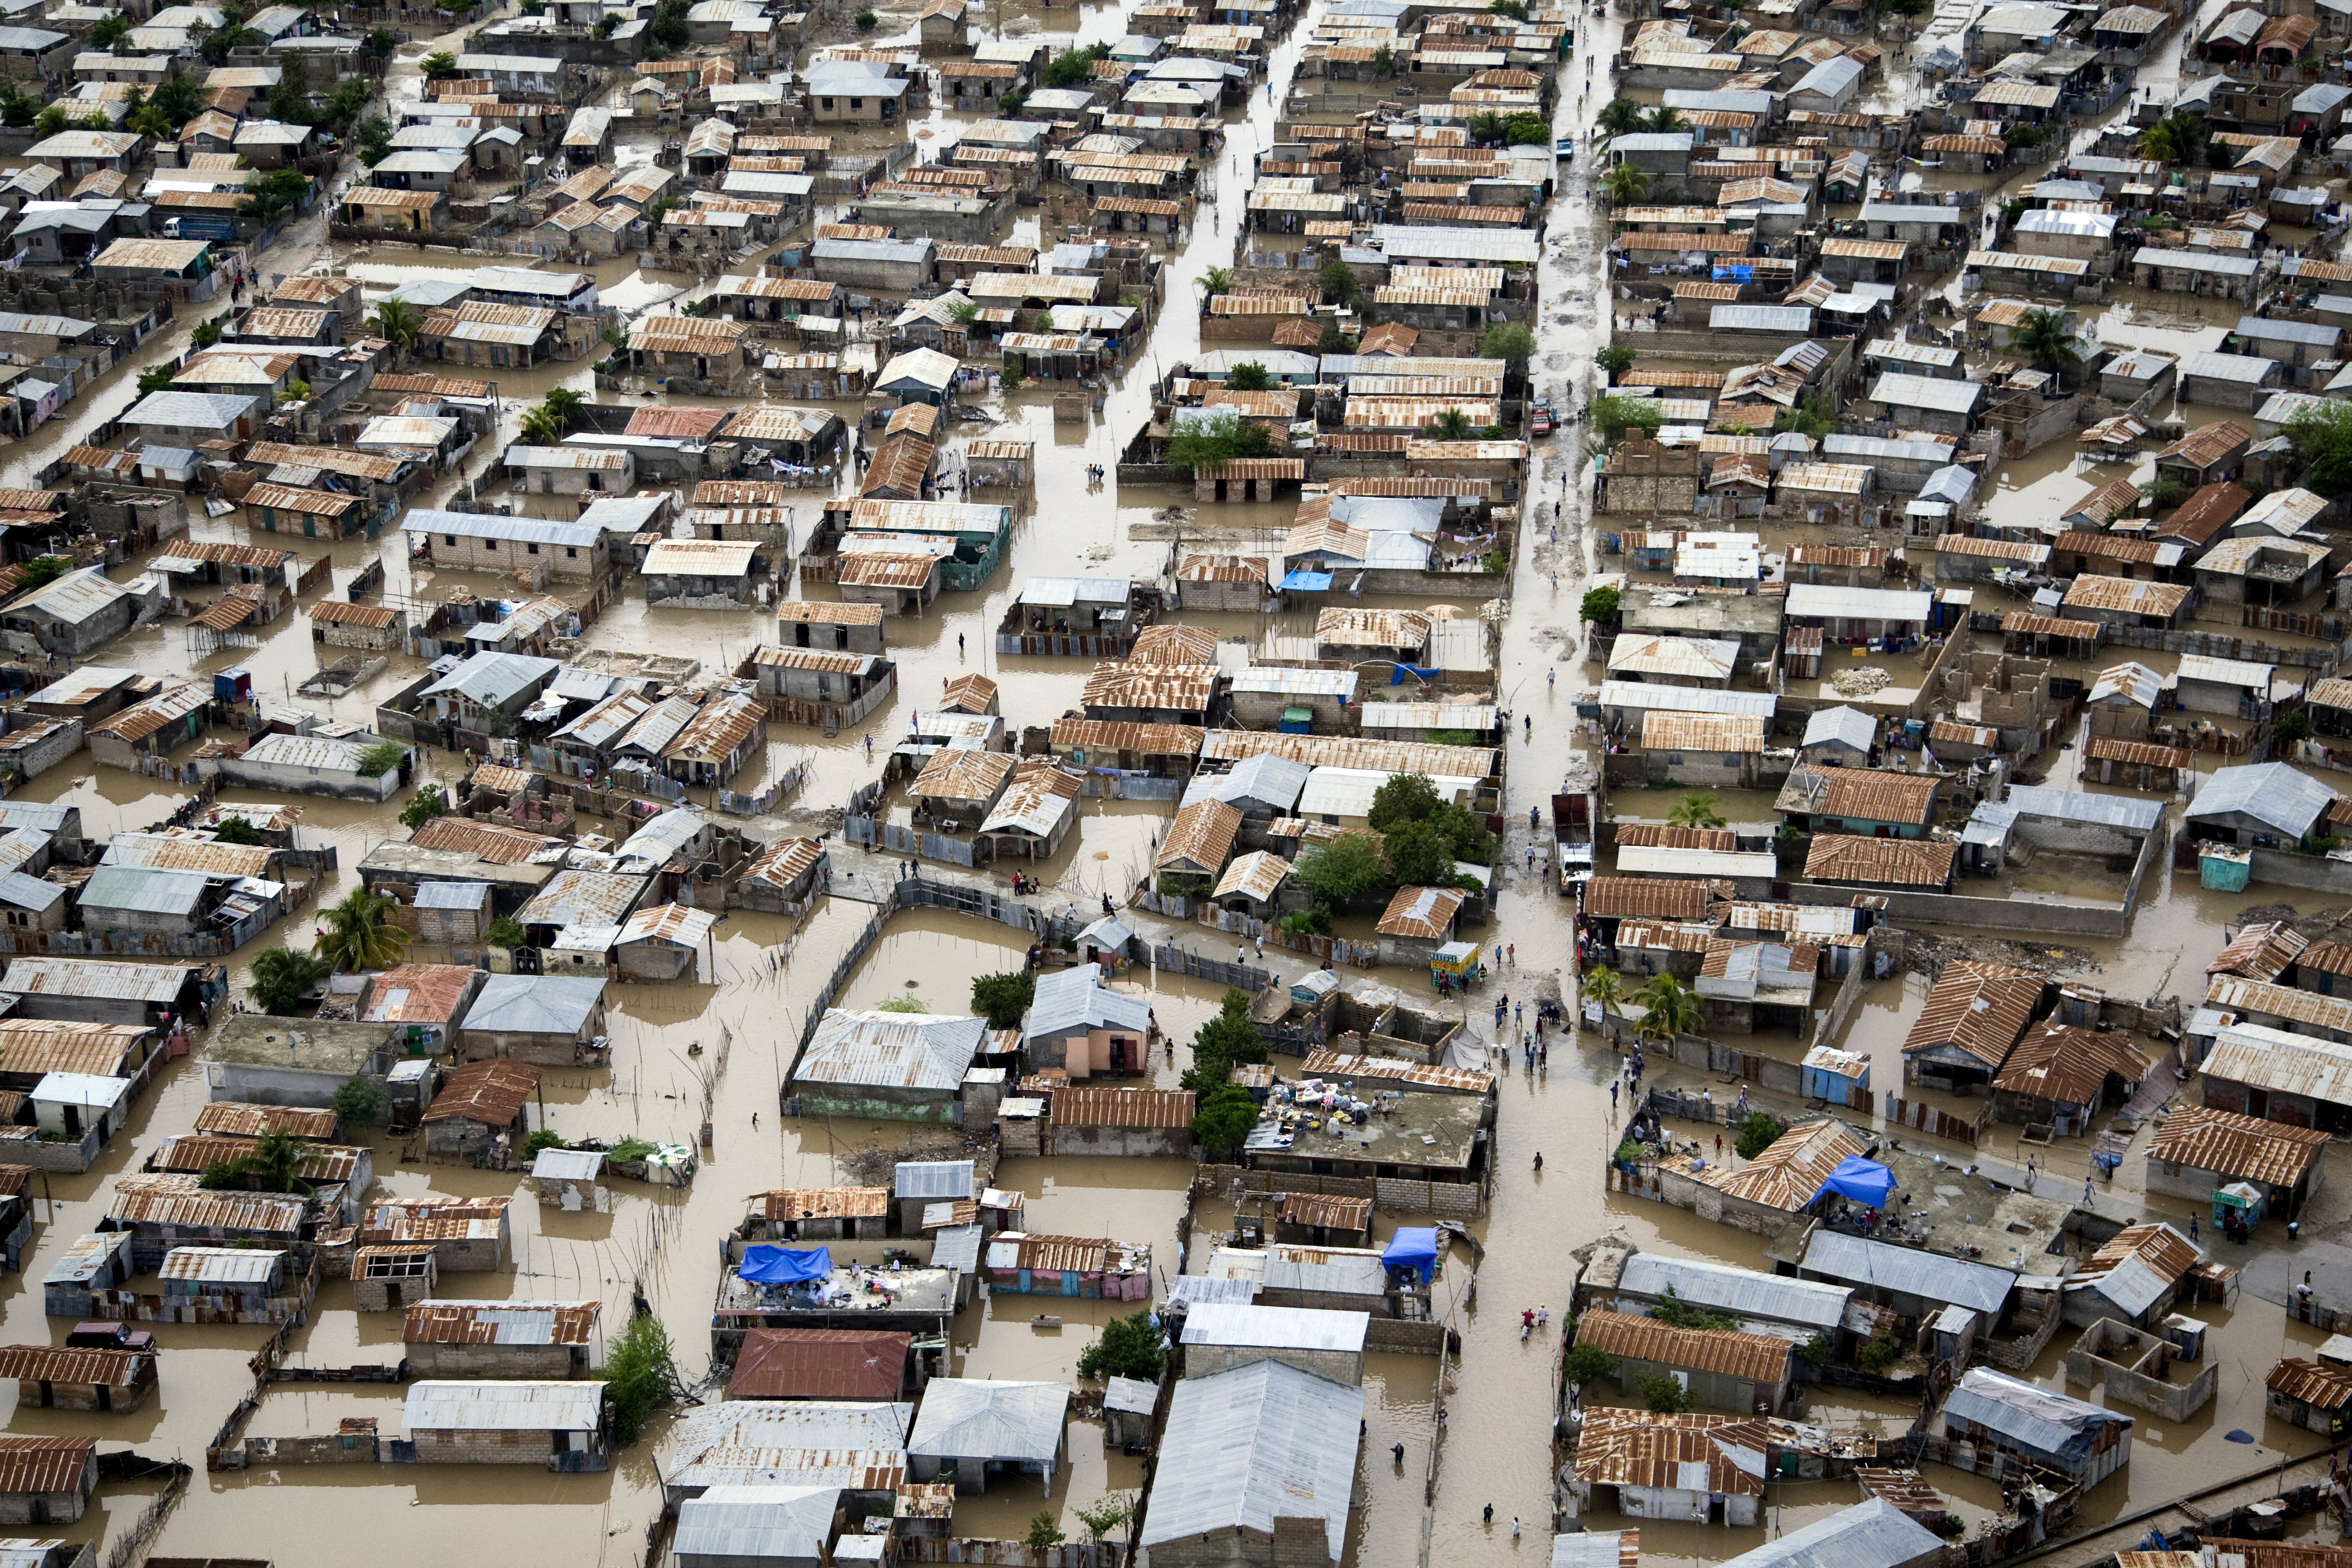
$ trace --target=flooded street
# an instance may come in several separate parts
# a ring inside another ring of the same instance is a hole
[[[512,1173],[404,1162],[399,1139],[373,1137],[378,1196],[512,1196],[514,1272],[454,1275],[445,1296],[602,1301],[609,1338],[641,1294],[667,1327],[685,1383],[708,1400],[713,1286],[747,1205],[768,1188],[839,1185],[858,1151],[946,1147],[956,1130],[780,1114],[786,1069],[819,988],[862,936],[874,908],[835,896],[801,919],[731,910],[693,982],[610,988],[611,1068],[551,1070],[542,1123],[567,1136],[693,1142],[707,1112],[713,1136],[688,1190],[615,1181],[611,1213],[543,1210]],[[1608,1188],[1605,1160],[1625,1131],[1608,1089],[1619,1056],[1589,1034],[1542,1071],[1503,1074],[1474,1305],[1463,1248],[1433,1290],[1433,1313],[1460,1337],[1460,1357],[1367,1354],[1365,1422],[1348,1568],[1544,1561],[1556,1504],[1559,1332],[1521,1339],[1519,1312],[1539,1304],[1564,1325],[1579,1268],[1570,1250],[1608,1234],[1680,1257],[1769,1270],[1762,1237]],[[1036,444],[1036,489],[988,586],[887,620],[898,698],[835,735],[779,724],[735,791],[804,770],[802,786],[750,834],[823,833],[908,723],[951,679],[977,671],[999,680],[1007,727],[1041,726],[1078,705],[1093,660],[999,656],[994,633],[1031,575],[1165,577],[1172,549],[1280,553],[1293,503],[1193,507],[1191,489],[1118,485],[1118,458],[1150,416],[1154,380],[1198,352],[1202,274],[1232,264],[1256,151],[1271,144],[1292,72],[1328,0],[1314,0],[1270,56],[1268,92],[1227,116],[1212,196],[1164,272],[1164,314],[1087,420],[1056,422],[1051,387],[989,396],[958,440],[1012,436]],[[147,1550],[171,1558],[265,1557],[286,1568],[405,1568],[419,1548],[494,1548],[522,1568],[647,1564],[674,1412],[599,1476],[515,1467],[289,1466],[206,1474],[204,1451],[246,1394],[263,1329],[163,1325],[161,1395],[131,1416],[14,1408],[10,1434],[91,1434],[198,1472]],[[1587,581],[1627,563],[1598,553],[1580,426],[1534,446],[1521,553],[1507,578],[1472,578],[1444,605],[1501,626],[1497,705],[1534,723],[1510,726],[1490,944],[1516,946],[1501,991],[1561,996],[1576,986],[1574,931],[1548,867],[1549,831],[1528,869],[1528,812],[1597,767],[1575,702],[1603,680],[1578,616]],[[2140,1415],[2130,1467],[2089,1495],[2084,1521],[2116,1521],[2321,1446],[2264,1413],[2263,1377],[2282,1354],[2307,1354],[2323,1338],[2252,1295],[2200,1309],[2221,1376],[2217,1399],[2178,1426]],[[1030,1230],[1149,1245],[1159,1300],[1178,1272],[1203,1273],[1234,1215],[1229,1168],[1170,1158],[1007,1157],[992,1183],[1024,1194]],[[2129,998],[2201,997],[2205,965],[2248,908],[2325,901],[2270,887],[2216,893],[2160,863],[2149,873],[2127,938],[2068,940],[2038,956],[2047,973]],[[1535,392],[1563,410],[1587,402],[1611,328],[1609,220],[1583,152],[1561,171],[1543,235]],[[37,1244],[0,1288],[0,1340],[47,1344],[68,1326],[43,1314],[40,1278],[102,1215],[114,1181],[190,1125],[207,1091],[199,1065],[175,1061],[89,1173],[40,1180]],[[930,908],[896,914],[834,1003],[963,1013],[974,977],[1023,967],[1024,932]],[[184,622],[158,621],[106,647],[98,661],[177,679],[247,669],[265,709],[362,723],[423,668],[405,655],[346,697],[311,701],[294,690],[323,660],[299,613],[262,627],[260,646],[192,658]],[[957,1376],[1076,1381],[1077,1357],[1124,1302],[1061,1300],[1050,1328],[1028,1296],[982,1296],[955,1320],[948,1371]],[[1142,1484],[1142,1460],[1110,1447],[1092,1417],[1072,1423],[1068,1466],[1046,1489],[1026,1476],[957,1500],[954,1535],[1018,1539],[1041,1510],[1078,1540],[1077,1510]],[[1169,816],[1152,803],[1087,798],[1067,843],[1039,868],[1048,912],[1089,911],[1148,878]],[[585,646],[695,659],[707,681],[775,637],[771,614],[649,609],[635,585],[586,630]],[[1585,1513],[1589,1530],[1639,1526],[1644,1561],[1713,1564],[1854,1503],[1852,1481],[1773,1481],[1761,1524],[1748,1530]],[[1992,465],[1983,520],[1997,528],[2055,515],[2096,484],[2152,477],[2154,462],[2086,466],[2064,441]],[[86,752],[12,796],[75,805],[91,839],[163,822],[184,797],[173,784],[94,764]],[[121,407],[142,368],[170,363],[204,311],[189,311],[30,438],[0,454],[0,484],[21,487]],[[2085,316],[2102,341],[2187,354],[2219,346],[2236,308],[2121,289]],[[394,526],[378,541],[285,540],[307,562],[331,555],[337,588],[380,557],[390,603],[418,610],[455,590],[511,594],[505,580],[413,563]],[[315,215],[259,261],[265,277],[332,260],[378,298],[403,280],[515,257],[331,247]],[[294,1367],[398,1363],[401,1315],[354,1311],[350,1282],[329,1281],[288,1350]],[[349,1417],[400,1424],[397,1385],[295,1384],[268,1388],[244,1434],[278,1438],[326,1433]],[[1870,984],[1842,1044],[1894,1087],[1929,976],[1903,969]],[[357,885],[359,862],[396,831],[396,809],[305,798],[299,843],[337,851],[321,904]],[[1129,966],[1172,1046],[1138,1083],[1174,1089],[1222,993],[1208,982]],[[526,407],[559,386],[598,397],[585,361],[497,374],[502,430],[417,507],[491,479]],[[604,300],[635,313],[706,297],[709,280],[639,270],[633,257],[593,268]],[[2069,1189],[2091,1173],[2087,1139],[2030,1147],[2000,1122],[1975,1157],[2037,1168]],[[1084,43],[1122,38],[1134,6],[1091,5],[996,17],[1006,37],[1043,28]],[[1897,1436],[1917,1413],[1889,1397],[1814,1387],[1809,1418]],[[2120,1210],[2187,1223],[2189,1201],[2140,1191],[2146,1129],[2100,1197]],[[110,1482],[68,1540],[120,1540],[155,1488]],[[1312,634],[1315,608],[1184,616],[1224,639]],[[1927,1475],[1971,1528],[2001,1511],[1997,1483],[1932,1466]],[[260,952],[312,941],[313,908],[237,952],[230,965],[240,990]],[[1578,100],[1574,57],[1562,64],[1559,133],[1583,137],[1607,91]],[[1616,791],[1616,818],[1663,821],[1682,790]],[[432,37],[404,46],[389,83],[394,104],[415,98]],[[2048,785],[2093,791],[2074,742],[2040,759]],[[1719,809],[1736,826],[1773,820],[1770,791],[1724,793]],[[198,540],[278,543],[235,513],[192,524]],[[897,862],[831,837],[835,868],[889,879]],[[1584,17],[1574,54],[1615,52],[1628,24]],[[2101,1399],[2063,1378],[2064,1330],[2031,1370],[2044,1385]],[[2281,1250],[2347,1240],[2340,1199],[2330,1214]],[[649,161],[658,134],[624,129],[619,166]],[[428,751],[419,775],[454,787],[462,759]],[[1788,1032],[1741,1047],[1792,1062],[1805,1047]],[[934,108],[908,130],[919,143],[967,116]],[[1427,976],[1394,967],[1370,975],[1420,1001]],[[893,0],[873,38],[903,35],[919,8]],[[823,502],[813,489],[798,500],[793,545],[806,542]],[[2061,877],[2017,892],[2054,901],[2090,897]],[[1184,945],[1223,958],[1234,939],[1194,928]],[[1977,610],[2023,608],[2028,600],[1984,584]],[[1381,1210],[1374,1244],[1426,1215]],[[1477,1038],[1491,991],[1455,1010]],[[1431,599],[1364,595],[1364,606],[1426,609]],[[1286,979],[1313,964],[1286,951],[1265,961]],[[2140,80],[2172,80],[2179,38]],[[517,510],[565,515],[565,498],[530,497]],[[2057,666],[2066,678],[2093,677],[2106,656]],[[1052,243],[1025,209],[1013,238]],[[1972,1157],[1898,1127],[1903,1144]],[[1919,1100],[1967,1114],[1973,1105],[1924,1090]],[[2199,425],[2217,411],[2184,406],[2161,412]],[[2179,655],[2134,655],[2168,675]]]

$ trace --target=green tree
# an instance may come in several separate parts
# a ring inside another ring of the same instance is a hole
[[[1769,1117],[1759,1111],[1751,1111],[1740,1123],[1734,1141],[1735,1151],[1742,1160],[1752,1160],[1758,1157],[1782,1135],[1782,1128]]]
[[[1034,1552],[1046,1552],[1061,1544],[1065,1539],[1064,1532],[1058,1528],[1054,1513],[1049,1510],[1040,1510],[1029,1521],[1025,1542]]]
[[[614,1436],[619,1446],[635,1442],[653,1411],[669,1399],[677,1381],[670,1341],[660,1321],[651,1313],[641,1313],[634,1318],[608,1355],[603,1376],[607,1402],[614,1416]]]
[[[985,1017],[991,1028],[1004,1029],[1020,1026],[1034,997],[1034,973],[1024,971],[977,975],[971,984],[971,1005],[974,1012]]]
[[[123,128],[160,142],[173,139],[176,129],[167,115],[157,105],[148,100],[144,88],[133,86],[125,97]]]
[[[1259,1108],[1248,1090],[1228,1082],[1217,1088],[1197,1101],[1198,1110],[1190,1126],[1202,1149],[1222,1151],[1240,1148],[1259,1120]]]
[[[456,55],[446,51],[436,51],[425,56],[420,62],[420,71],[427,79],[455,76],[457,68]]]
[[[1600,1005],[1605,1015],[1618,1012],[1625,995],[1621,978],[1613,967],[1601,963],[1584,972],[1580,991],[1583,998]]]
[[[1353,353],[1356,342],[1336,321],[1326,325],[1317,345],[1318,353],[1327,354]]]
[[[1076,1516],[1093,1539],[1100,1540],[1114,1531],[1125,1526],[1132,1520],[1138,1499],[1136,1493],[1108,1493],[1093,1504],[1076,1510]]]
[[[169,390],[176,375],[176,368],[169,363],[152,366],[141,373],[137,384],[137,390],[142,396]]]
[[[1373,75],[1381,79],[1393,77],[1395,70],[1395,58],[1393,48],[1390,44],[1382,43],[1376,47],[1370,61]]]
[[[1612,343],[1596,350],[1593,361],[1612,384],[1618,378],[1631,370],[1636,360],[1636,353],[1629,347]]]
[[[331,972],[330,965],[311,953],[280,946],[260,953],[253,963],[253,978],[247,988],[247,995],[265,1012],[278,1016],[292,1015]]]
[[[2009,347],[2045,371],[2059,372],[2067,366],[2080,364],[2080,357],[2073,346],[2071,329],[2064,312],[2045,309],[2030,310],[2010,335]]]
[[[2202,116],[2192,112],[2174,112],[2145,127],[2137,138],[2137,148],[2143,158],[2191,166],[2200,162],[2211,135]]]
[[[544,399],[544,405],[557,421],[559,429],[568,431],[579,423],[583,416],[586,399],[578,390],[559,386],[549,391]]]
[[[1181,1087],[1195,1095],[1197,1103],[1204,1104],[1220,1089],[1233,1088],[1230,1076],[1234,1066],[1262,1063],[1267,1059],[1265,1043],[1248,1016],[1252,998],[1238,987],[1227,987],[1217,1013],[1196,1031],[1192,1043],[1192,1062],[1181,1078]]]
[[[1524,0],[1491,0],[1488,8],[1490,13],[1525,22],[1528,19],[1528,7]]]
[[[1613,205],[1628,205],[1638,202],[1648,195],[1651,183],[1648,174],[1633,165],[1621,163],[1611,170],[1603,188],[1609,203]]]
[[[14,81],[0,82],[0,122],[11,127],[24,128],[33,125],[41,107],[39,100],[27,94]]]
[[[1343,260],[1336,258],[1323,264],[1317,274],[1320,297],[1324,302],[1353,306],[1360,301],[1362,295],[1360,280],[1353,267]]]
[[[258,846],[265,842],[264,836],[242,816],[224,817],[214,830],[214,839],[218,843],[239,846]]]
[[[1168,1350],[1166,1339],[1148,1309],[1127,1316],[1111,1318],[1104,1325],[1098,1337],[1085,1346],[1076,1364],[1079,1377],[1091,1381],[1106,1381],[1113,1376],[1156,1384],[1162,1374]]]
[[[1612,137],[1635,132],[1642,127],[1643,112],[1640,106],[1631,100],[1621,98],[1613,100],[1601,109],[1596,117],[1595,125],[1604,133]]]
[[[395,742],[379,741],[362,750],[355,760],[355,767],[362,776],[378,777],[401,767],[407,758],[406,749]]]
[[[223,318],[216,317],[198,322],[191,331],[191,344],[197,348],[207,348],[218,343],[223,334]]]
[[[1604,445],[1614,445],[1627,430],[1638,427],[1653,435],[1662,426],[1664,416],[1655,400],[1612,394],[1594,398],[1588,412],[1590,426]]]
[[[398,346],[413,346],[421,333],[422,313],[415,305],[404,300],[387,299],[377,305],[369,324],[373,334]]]
[[[1344,834],[1307,849],[1294,862],[1292,877],[1327,904],[1342,905],[1397,883],[1376,838],[1365,834]]]
[[[297,169],[282,168],[261,174],[249,180],[245,188],[245,198],[238,203],[237,213],[266,227],[283,215],[295,211],[310,191],[310,180]]]
[[[401,811],[398,819],[403,826],[414,830],[420,827],[426,822],[446,814],[449,808],[446,795],[437,784],[427,783],[419,786]]]
[[[313,119],[307,67],[299,52],[290,52],[280,64],[281,79],[270,90],[268,101],[272,117],[291,124],[309,124]]]
[[[1040,78],[1042,85],[1048,88],[1066,89],[1080,87],[1091,79],[1092,67],[1097,60],[1109,58],[1108,45],[1097,44],[1083,48],[1069,49],[1057,54],[1048,62]]]
[[[2299,482],[2315,492],[2332,499],[2352,494],[2352,404],[2332,399],[2301,406],[2282,428],[2305,467]]]
[[[1726,826],[1726,819],[1717,812],[1716,798],[1711,793],[1690,793],[1684,795],[1669,812],[1667,820],[1670,826],[1695,828],[1719,828]]]
[[[1441,410],[1425,424],[1422,435],[1432,442],[1452,442],[1470,439],[1474,430],[1465,413],[1458,407],[1448,407]]]
[[[251,1150],[235,1163],[238,1173],[268,1192],[307,1194],[313,1189],[299,1174],[310,1155],[307,1143],[289,1133],[275,1130],[254,1141]]]
[[[323,114],[323,122],[338,133],[354,126],[374,95],[373,79],[362,73],[344,78],[334,85],[328,97]]]
[[[522,444],[538,447],[556,446],[561,442],[562,433],[555,415],[542,403],[526,410],[519,423],[518,433]]]
[[[2278,740],[2289,742],[2299,742],[2309,738],[2312,731],[2311,721],[2306,709],[2298,707],[2281,713],[2274,723],[2273,733]]]
[[[1891,1335],[1881,1333],[1859,1347],[1855,1354],[1856,1364],[1863,1370],[1875,1374],[1884,1373],[1900,1358],[1901,1352],[1899,1344]]]
[[[1562,1363],[1563,1377],[1571,1386],[1581,1389],[1597,1381],[1615,1376],[1618,1371],[1617,1360],[1591,1344],[1579,1344],[1570,1350]]]
[[[916,1015],[923,1015],[929,1012],[928,1005],[918,995],[903,994],[891,997],[879,1004],[876,1011]]]
[[[1205,300],[1231,291],[1232,275],[1230,269],[1223,267],[1211,267],[1204,269],[1198,281]]]
[[[45,586],[74,568],[71,557],[45,553],[23,563],[16,591],[26,592]]]
[[[126,40],[133,29],[131,21],[118,13],[106,16],[90,28],[87,37],[92,51],[115,52],[118,46]]]
[[[362,52],[374,58],[386,58],[395,51],[398,41],[397,35],[392,28],[379,26],[371,29],[363,38]]]
[[[1537,351],[1537,339],[1531,330],[1522,323],[1497,322],[1488,326],[1482,337],[1477,357],[1524,364]]]
[[[1631,999],[1645,1009],[1636,1032],[1654,1041],[1665,1041],[1683,1034],[1695,1033],[1703,1026],[1704,1015],[1698,999],[1669,973],[1653,976]]]
[[[1244,420],[1234,409],[1223,408],[1210,411],[1205,417],[1187,423],[1171,436],[1165,458],[1170,466],[1185,468],[1214,468],[1234,459],[1265,455],[1272,447],[1271,437],[1264,425]]]
[[[1652,133],[1671,133],[1683,128],[1678,110],[1669,107],[1662,106],[1648,112],[1643,122],[1643,130]]]
[[[524,927],[510,916],[501,915],[494,920],[484,934],[484,941],[489,946],[511,950],[528,945],[528,933]]]
[[[398,963],[404,957],[409,942],[408,932],[390,923],[387,912],[395,906],[394,900],[359,886],[320,914],[326,931],[319,942],[319,953],[335,964],[347,964],[352,972],[384,969]]]
[[[173,76],[156,87],[149,96],[148,102],[161,111],[174,129],[183,126],[203,109],[205,95],[196,73],[187,72]]]
[[[1685,1329],[1727,1331],[1739,1329],[1739,1321],[1732,1315],[1684,1302],[1672,1284],[1668,1284],[1645,1315],[1672,1327]]]
[[[1245,361],[1233,366],[1229,372],[1224,384],[1229,390],[1244,392],[1263,392],[1271,389],[1271,378],[1265,365],[1258,361]]]
[[[1392,828],[1384,835],[1383,847],[1395,881],[1401,886],[1448,888],[1471,879],[1455,871],[1452,843],[1440,829],[1426,822],[1408,822]]]
[[[62,107],[53,104],[41,110],[34,123],[35,134],[44,140],[58,135],[70,128],[70,121],[67,110]]]
[[[1646,1411],[1656,1414],[1675,1414],[1688,1411],[1692,1406],[1687,1388],[1673,1375],[1663,1373],[1643,1373],[1636,1380],[1637,1392]]]
[[[1481,111],[1471,115],[1465,123],[1465,131],[1470,142],[1475,145],[1488,145],[1499,142],[1502,137],[1504,123],[1503,115],[1493,111]]]
[[[1549,124],[1542,116],[1531,111],[1521,110],[1513,112],[1505,117],[1501,140],[1506,146],[1534,145],[1549,147],[1554,140]]]
[[[1586,590],[1580,604],[1580,619],[1584,622],[1606,624],[1616,622],[1622,611],[1622,592],[1614,586],[1603,585]]]
[[[1817,441],[1840,430],[1834,401],[1828,395],[1815,395],[1802,399],[1797,406],[1780,409],[1775,413],[1772,428],[1776,431],[1793,431]]]

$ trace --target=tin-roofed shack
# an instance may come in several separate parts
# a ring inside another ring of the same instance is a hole
[[[527,1133],[528,1109],[539,1094],[541,1072],[536,1066],[502,1059],[469,1061],[451,1072],[422,1119],[427,1154],[446,1158],[480,1159],[499,1146]]]
[[[427,1377],[481,1377],[571,1379],[588,1376],[597,1351],[600,1305],[593,1301],[512,1301],[492,1302],[427,1300],[409,1307],[403,1330],[404,1354],[420,1375]]]
[[[157,1353],[152,1349],[61,1348],[37,1345],[0,1346],[0,1379],[15,1378],[18,1384],[18,1406],[122,1413],[138,1409],[157,1386]]]
[[[812,1328],[753,1328],[746,1332],[726,1390],[730,1399],[897,1400],[919,1389],[929,1369],[914,1356],[912,1334],[885,1330]]]

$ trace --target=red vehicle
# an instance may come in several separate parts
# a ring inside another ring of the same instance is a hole
[[[1558,421],[1547,400],[1536,400],[1531,418],[1531,431],[1535,437],[1544,437],[1554,433],[1558,427]]]

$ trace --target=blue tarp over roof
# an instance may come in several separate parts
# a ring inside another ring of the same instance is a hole
[[[823,1279],[830,1276],[832,1267],[828,1248],[821,1247],[808,1249],[796,1249],[763,1245],[748,1247],[738,1276],[748,1282],[772,1284]]]
[[[1279,584],[1282,589],[1303,591],[1327,591],[1331,587],[1333,577],[1331,574],[1303,571],[1292,571],[1286,575]]]
[[[1885,1165],[1859,1156],[1843,1159],[1815,1195],[1816,1199],[1828,1193],[1834,1192],[1872,1207],[1884,1209],[1896,1184],[1891,1172]]]
[[[1411,1268],[1416,1269],[1424,1282],[1432,1279],[1437,1253],[1437,1236],[1433,1227],[1409,1227],[1397,1229],[1381,1259],[1386,1268]]]

